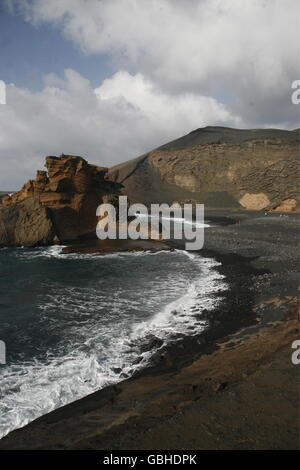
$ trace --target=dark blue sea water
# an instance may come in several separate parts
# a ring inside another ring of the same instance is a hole
[[[168,342],[177,341],[179,335],[196,335],[207,327],[205,320],[201,320],[201,309],[214,309],[221,300],[214,295],[216,289],[226,289],[226,280],[215,270],[216,262],[184,251],[149,253],[119,253],[103,256],[95,254],[62,254],[62,247],[56,246],[48,248],[24,249],[0,249],[0,339],[5,341],[7,349],[7,365],[0,365],[0,437],[46,413],[113,383],[119,382],[148,364],[155,349]]]

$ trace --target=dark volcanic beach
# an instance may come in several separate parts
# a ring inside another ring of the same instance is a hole
[[[154,355],[151,366],[127,380],[104,389],[45,415],[21,429],[14,431],[0,441],[0,449],[182,449],[296,449],[299,445],[299,366],[291,364],[292,342],[300,338],[298,301],[299,285],[299,214],[281,217],[278,213],[265,216],[260,212],[238,212],[213,211],[205,213],[210,226],[205,233],[205,245],[199,256],[211,257],[222,263],[217,269],[226,276],[229,288],[216,311],[206,313],[211,325],[200,337],[184,337],[172,346],[167,346]]]

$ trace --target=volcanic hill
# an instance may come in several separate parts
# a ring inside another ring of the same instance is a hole
[[[109,170],[107,177],[112,181],[121,183],[124,187],[123,191],[132,202],[154,203],[163,202],[193,202],[204,203],[208,209],[227,209],[236,210],[243,209],[254,210],[299,211],[299,130],[292,131],[276,129],[236,129],[221,127],[206,127],[201,128],[132,160],[116,165]]]

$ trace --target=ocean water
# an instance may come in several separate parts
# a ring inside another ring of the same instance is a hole
[[[0,339],[5,341],[7,350],[7,365],[0,365],[0,437],[44,414],[111,384],[119,382],[148,365],[154,352],[168,342],[177,341],[180,336],[199,334],[208,327],[205,318],[201,319],[201,310],[215,309],[223,299],[214,293],[227,290],[226,278],[216,271],[217,262],[186,251],[118,253],[103,256],[95,254],[63,254],[61,245],[47,248],[23,249],[0,249]]]

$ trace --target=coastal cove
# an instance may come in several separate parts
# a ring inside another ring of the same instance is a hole
[[[37,449],[66,448],[128,449],[177,448],[190,448],[202,445],[218,447],[218,432],[222,433],[222,448],[242,448],[249,445],[248,441],[243,444],[243,432],[248,432],[254,448],[262,448],[266,443],[274,449],[284,444],[288,448],[299,436],[296,426],[297,405],[291,405],[297,394],[295,376],[297,368],[291,365],[287,352],[293,339],[297,339],[299,335],[294,315],[298,285],[298,260],[293,249],[298,236],[298,215],[293,215],[284,220],[277,215],[265,217],[260,213],[239,213],[220,211],[213,211],[205,215],[211,226],[205,233],[205,246],[198,256],[215,260],[220,264],[214,268],[225,278],[228,288],[219,292],[221,301],[217,308],[202,313],[201,321],[205,319],[210,326],[196,335],[182,335],[178,341],[164,345],[151,355],[151,360],[146,367],[136,371],[131,378],[106,388],[59,409],[10,434],[0,441],[0,449],[27,448]],[[278,427],[271,437],[266,431],[267,427],[276,425],[271,414],[261,430],[255,417],[243,419],[243,404],[252,399],[250,393],[251,387],[265,365],[277,362],[280,366],[268,369],[268,383],[262,384],[260,409],[264,410],[266,406],[276,406],[276,399],[281,397],[281,408],[289,425],[288,432]],[[223,399],[232,393],[238,393],[240,397],[236,411],[230,416],[226,416],[226,407],[220,408]],[[280,391],[287,387],[284,400],[279,392],[276,396],[267,391],[275,385]],[[205,426],[212,427],[215,432],[210,442],[208,433],[203,434]],[[169,421],[178,423],[170,434]],[[218,400],[218,418],[213,418],[216,404]],[[185,430],[178,440],[176,435],[181,427]],[[284,383],[278,379],[285,369]],[[236,391],[236,387],[242,387],[242,391]],[[197,413],[191,411],[196,405]]]
[[[2,436],[44,414],[111,384],[117,383],[148,367],[152,362],[152,357],[162,352],[163,347],[186,336],[192,336],[210,327],[209,315],[222,300],[220,293],[228,288],[225,279],[216,269],[218,263],[208,257],[202,257],[168,246],[165,242],[145,241],[107,241],[91,240],[68,247],[55,245],[51,247],[4,249],[0,252],[1,274],[1,298],[6,313],[1,318],[1,334],[5,337],[7,348],[7,363],[1,370],[1,380],[0,431]],[[22,298],[22,306],[18,316],[11,292],[17,285],[18,299]]]
[[[0,76],[0,451],[14,463],[69,465],[137,467],[152,465],[204,465],[204,461],[233,464],[238,457],[249,464],[258,457],[281,457],[300,449],[300,78],[299,73],[300,1],[263,0],[0,0],[1,71]]]

